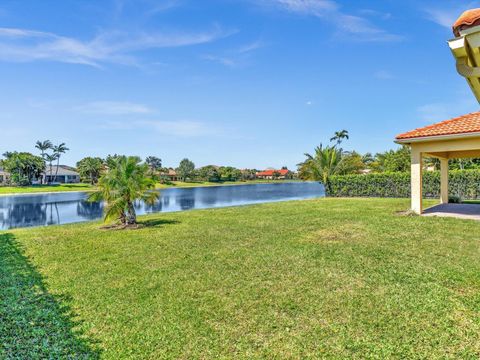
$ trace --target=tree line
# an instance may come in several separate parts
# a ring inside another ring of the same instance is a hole
[[[47,178],[47,164],[49,169],[49,182],[57,182],[58,168],[61,156],[69,150],[65,143],[55,145],[49,140],[35,142],[35,146],[40,152],[40,156],[35,155],[28,152],[5,152],[3,155],[4,159],[0,160],[0,166],[12,175],[10,180],[13,184],[23,186],[30,185],[35,181],[46,182]],[[54,175],[52,169],[55,162],[57,166]]]
[[[402,146],[394,150],[390,150],[372,155],[371,153],[361,154],[355,151],[346,151],[340,146],[344,141],[349,139],[349,134],[347,130],[343,130],[335,132],[328,145],[321,144],[315,148],[313,154],[305,153],[305,160],[298,165],[298,175],[300,179],[307,180],[321,181],[326,187],[328,192],[330,184],[329,180],[332,175],[346,175],[366,173],[384,173],[409,172],[411,164],[411,151],[409,146]],[[457,170],[480,169],[480,159],[453,159],[449,161],[449,168],[452,170]],[[439,160],[435,158],[424,158],[424,168],[432,170],[439,170],[440,164]]]

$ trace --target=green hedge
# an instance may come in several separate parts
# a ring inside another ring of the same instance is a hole
[[[399,197],[403,198],[410,197],[410,173],[373,173],[375,174],[357,175],[335,176],[330,177],[330,183],[327,187],[327,195],[335,197]],[[480,199],[480,170],[457,170],[449,172],[449,195],[473,200]],[[424,172],[423,179],[423,188],[424,196],[428,198],[438,198],[440,195],[440,173],[436,171],[434,172]]]

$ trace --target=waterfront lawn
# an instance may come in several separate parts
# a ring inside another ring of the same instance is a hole
[[[0,186],[0,195],[39,193],[75,191],[92,191],[96,190],[96,187],[89,184],[81,183],[79,184],[63,184],[55,186],[44,185],[28,186],[23,187],[17,186]],[[156,183],[156,189],[176,188],[195,187],[220,186],[254,184],[271,183],[278,183],[291,182],[296,180],[250,180],[248,181],[244,181],[206,182],[185,182],[177,181],[166,184]]]
[[[34,358],[39,357],[62,358],[82,354],[87,358],[230,358],[240,359],[265,358],[477,358],[480,352],[480,223],[474,221],[400,215],[408,206],[409,200],[385,199],[317,199],[241,207],[151,215],[141,218],[144,227],[126,231],[100,229],[100,222],[0,232],[0,357]]]
[[[175,181],[165,184],[161,183],[157,183],[156,187],[159,189],[165,188],[186,187],[195,187],[218,186],[240,185],[255,184],[266,184],[277,183],[294,182],[298,182],[302,180],[266,180],[256,179],[258,180],[236,181],[225,181],[217,182],[197,181],[187,182],[179,181]]]
[[[95,187],[89,184],[80,183],[78,184],[64,184],[51,186],[49,185],[21,186],[0,186],[0,195],[32,193],[62,192],[69,191],[91,191],[95,189]]]

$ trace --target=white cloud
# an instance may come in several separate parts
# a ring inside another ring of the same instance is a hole
[[[445,7],[438,7],[438,3],[434,6],[424,9],[424,11],[428,19],[441,26],[451,30],[454,23],[457,19],[465,10],[473,8],[478,7],[478,1],[474,2],[470,1],[468,2],[464,2],[459,3],[457,2],[455,6]]]
[[[201,57],[202,59],[218,63],[224,65],[228,67],[237,67],[240,63],[235,59],[228,57],[206,54]]]
[[[136,65],[136,60],[132,54],[138,51],[157,48],[177,47],[202,44],[208,43],[233,34],[233,31],[225,31],[216,27],[210,31],[195,33],[139,33],[135,34],[117,31],[100,33],[91,40],[87,41],[80,40],[51,33],[17,28],[0,28],[0,60],[15,62],[26,62],[40,60],[56,61],[60,62],[82,64],[100,67],[104,63],[118,63],[126,65]]]
[[[146,105],[127,102],[105,101],[95,101],[97,102],[92,102],[79,106],[78,106],[73,109],[86,113],[93,114],[116,115],[143,114],[151,113],[153,110]]]
[[[121,121],[106,121],[100,126],[103,128],[117,130],[126,130],[130,131],[141,130],[146,130],[153,131],[159,134],[177,137],[187,137],[221,136],[224,132],[217,126],[212,126],[204,122],[191,120],[179,120],[175,121],[163,120],[138,120],[136,121],[131,121],[127,122]]]
[[[250,57],[253,52],[264,47],[265,45],[261,40],[257,40],[250,43],[248,43],[237,48],[222,52],[222,55],[208,54],[203,55],[202,59],[218,63],[231,68],[240,67],[246,64]]]
[[[374,76],[375,78],[381,80],[392,80],[396,78],[392,73],[386,70],[380,70],[376,72],[375,71]]]
[[[336,2],[329,0],[273,0],[282,6],[291,11],[298,12],[302,12],[306,14],[310,14],[312,13],[317,16],[322,15],[327,12],[334,11],[338,11],[338,6]]]
[[[478,105],[473,95],[467,95],[457,100],[458,101],[441,103],[442,102],[426,104],[418,107],[417,112],[421,120],[426,123],[435,123],[472,112],[477,111]]]
[[[336,30],[336,35],[347,36],[353,40],[379,42],[384,41],[389,42],[403,40],[402,36],[392,34],[385,30],[378,27],[364,17],[354,15],[343,12],[337,2],[329,0],[265,0],[260,3],[274,5],[287,11],[304,15],[308,15],[317,17],[328,23],[333,24]]]
[[[137,122],[138,125],[152,128],[157,132],[161,134],[168,135],[183,137],[195,137],[216,135],[220,135],[221,131],[206,124],[202,122],[186,120],[174,121],[149,120],[147,121],[141,121]]]

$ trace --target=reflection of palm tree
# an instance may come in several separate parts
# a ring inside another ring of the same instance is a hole
[[[60,218],[58,208],[57,202],[53,203],[55,204],[55,208],[57,216],[57,224],[60,224]]]

